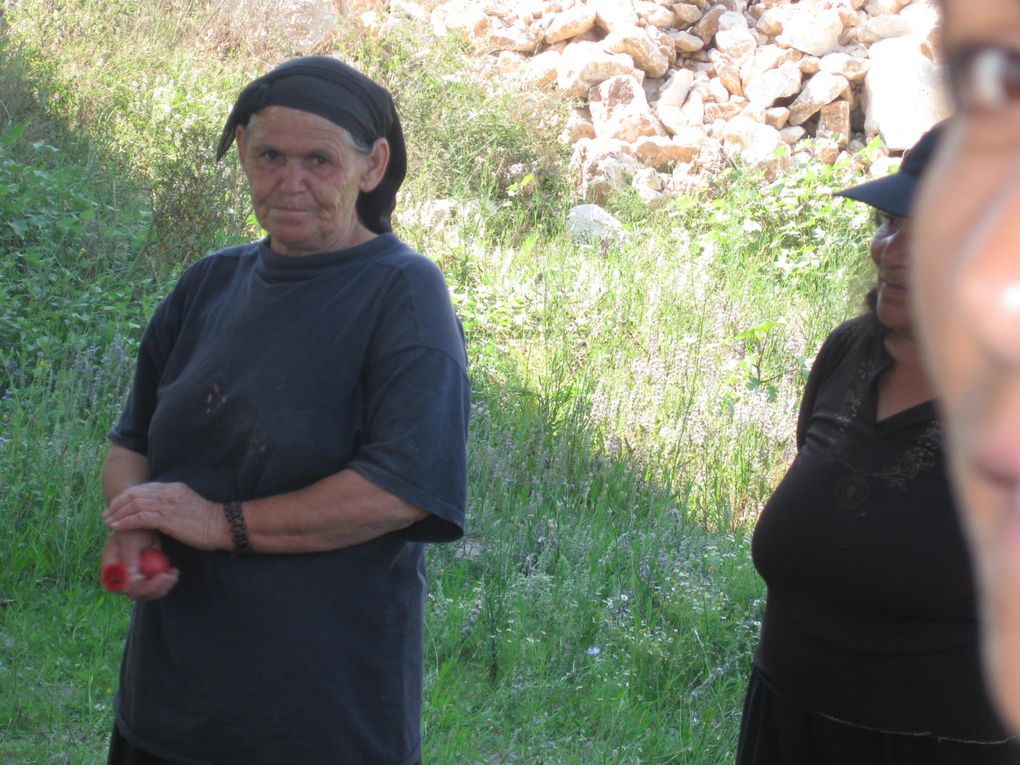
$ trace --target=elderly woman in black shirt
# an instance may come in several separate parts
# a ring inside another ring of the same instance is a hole
[[[980,671],[973,580],[946,473],[941,429],[929,380],[915,338],[909,281],[910,203],[943,129],[937,125],[905,157],[899,173],[840,192],[877,208],[878,224],[870,249],[879,274],[870,312],[835,329],[818,352],[802,402],[797,431],[798,455],[763,511],[753,537],[753,561],[768,585],[767,606],[744,709],[737,765],[984,765],[1020,762],[1020,757],[990,708]]]
[[[388,223],[407,164],[400,124],[389,93],[363,75],[330,57],[310,57],[288,61],[244,88],[224,128],[219,157],[235,145],[266,240],[217,252],[192,265],[157,309],[144,334],[129,402],[113,431],[103,474],[110,537],[103,562],[126,569],[125,594],[136,601],[115,704],[116,726],[109,762],[231,765],[345,762],[408,765],[419,761],[425,577],[422,542],[452,540],[463,533],[466,486],[465,452],[469,390],[463,337],[437,266],[395,238]],[[173,568],[153,575],[141,563],[144,550],[161,548]]]

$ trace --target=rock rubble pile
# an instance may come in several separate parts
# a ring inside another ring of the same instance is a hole
[[[887,151],[902,151],[950,110],[938,65],[938,13],[932,0],[606,0],[447,0],[434,7],[429,18],[436,34],[462,33],[475,43],[495,76],[514,78],[523,87],[549,88],[576,103],[562,137],[573,146],[572,168],[582,198],[601,203],[613,189],[630,182],[649,204],[700,181],[734,157],[776,172],[807,156],[832,164],[843,152],[860,150],[873,136],[880,136]]]

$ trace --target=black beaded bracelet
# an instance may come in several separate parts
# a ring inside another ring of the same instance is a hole
[[[234,548],[234,555],[247,555],[252,553],[253,551],[242,509],[242,503],[237,501],[223,503],[224,512],[229,526]]]

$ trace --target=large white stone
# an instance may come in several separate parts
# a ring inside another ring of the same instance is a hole
[[[868,0],[864,7],[867,13],[872,16],[895,14],[905,5],[909,4],[912,0]],[[981,2],[981,0],[976,1]]]
[[[816,113],[824,106],[836,100],[847,88],[849,84],[845,78],[825,72],[820,72],[811,77],[799,96],[790,106],[790,125],[800,125]]]
[[[575,145],[570,164],[572,175],[578,181],[578,189],[584,201],[599,203],[604,202],[612,192],[626,186],[629,178],[642,167],[637,159],[632,156],[630,147],[627,143],[617,140],[597,139],[582,139]]]
[[[691,125],[683,108],[691,91],[694,75],[689,69],[679,69],[674,71],[660,90],[658,98],[654,104],[654,108],[656,115],[669,132],[675,134],[680,129]],[[701,125],[700,120],[697,125]]]
[[[568,97],[586,96],[591,88],[612,77],[619,75],[632,75],[643,79],[644,74],[635,67],[633,59],[625,54],[616,54],[605,51],[601,45],[593,42],[579,42],[566,45],[558,62],[557,77],[557,86]]]
[[[861,43],[870,44],[883,39],[906,36],[913,32],[913,27],[908,20],[896,15],[883,15],[870,18],[858,30],[857,38]]]
[[[705,41],[701,38],[687,31],[670,31],[669,35],[673,42],[677,53],[683,55],[689,54],[704,49],[705,45]]]
[[[596,23],[603,29],[610,33],[623,28],[637,26],[639,18],[631,0],[591,0],[586,4],[596,11]]]
[[[587,6],[578,5],[552,16],[545,32],[545,41],[551,44],[557,42],[574,38],[591,30],[595,23],[596,14],[594,9]]]
[[[652,111],[647,101],[645,92],[637,78],[626,75],[620,75],[605,81],[592,89],[589,95],[589,104],[596,133],[600,138],[611,138],[634,143],[641,136],[665,135],[666,131]]]
[[[529,58],[515,71],[525,84],[538,87],[550,87],[556,84],[561,55],[553,50],[547,50]]]
[[[690,3],[681,3],[672,5],[672,9],[676,18],[676,23],[678,27],[685,28],[695,23],[701,19],[703,15],[702,11],[697,5]]]
[[[766,71],[753,77],[744,89],[744,94],[752,104],[764,107],[771,107],[778,99],[796,95],[800,92],[802,81],[802,75],[799,64],[795,61],[787,61],[777,68]]]
[[[763,34],[769,37],[774,37],[782,33],[784,26],[786,15],[783,9],[779,8],[769,8],[760,16],[756,24],[756,29]]]
[[[662,29],[667,29],[674,26],[676,22],[676,17],[672,10],[657,3],[644,0],[636,0],[634,7],[638,15],[639,19],[651,26]]]
[[[330,0],[290,0],[286,4],[275,0],[220,0],[218,21],[231,42],[236,42],[246,49],[255,50],[265,53],[271,58],[279,51],[285,51],[290,55],[297,53],[310,53],[314,48],[319,47],[333,34],[340,19],[336,4]],[[0,28],[3,27],[3,8],[0,8]]]
[[[951,115],[951,102],[941,70],[920,52],[918,39],[911,37],[884,40],[874,44],[870,50],[871,63],[862,94],[862,103],[865,113],[865,129],[868,134],[880,133],[887,147],[893,150],[904,150],[912,146],[923,133],[935,123]]]
[[[606,241],[622,234],[626,230],[621,222],[597,204],[586,204],[573,207],[567,214],[567,228],[573,240],[577,242]]]
[[[544,33],[538,24],[525,24],[521,22],[509,24],[498,21],[491,25],[486,36],[484,44],[482,40],[476,40],[476,46],[498,51],[506,50],[532,54],[536,52],[543,41]]]
[[[812,12],[807,6],[797,6],[791,8],[783,28],[783,33],[776,39],[782,46],[791,47],[813,56],[823,56],[836,50],[839,46],[840,35],[843,30],[843,24],[840,15],[834,11],[822,11]]]
[[[835,52],[822,58],[819,63],[819,70],[842,76],[852,82],[863,80],[868,71],[869,63],[867,59],[851,56],[842,52]]]
[[[694,141],[658,136],[649,136],[641,138],[634,142],[634,148],[637,158],[644,164],[650,167],[660,167],[670,164],[689,162],[696,158],[700,151],[702,140]]]
[[[725,54],[736,62],[741,63],[754,53],[757,47],[757,41],[752,32],[746,26],[727,29],[720,29],[715,36],[716,49]]]
[[[661,77],[667,70],[669,66],[669,61],[657,43],[644,29],[634,26],[621,27],[610,33],[603,41],[603,46],[610,51],[629,55],[634,62],[635,66],[653,78]]]
[[[764,164],[775,158],[776,151],[781,145],[785,145],[779,131],[774,128],[747,117],[739,116],[727,122],[723,136],[723,146],[728,156],[739,156],[746,162],[753,164]]]
[[[746,18],[742,13],[730,10],[725,12],[718,17],[718,31],[748,30],[749,26]]]

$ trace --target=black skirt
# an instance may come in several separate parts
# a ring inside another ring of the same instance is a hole
[[[942,739],[929,735],[889,733],[858,727],[806,711],[785,701],[766,684],[758,671],[753,669],[745,701],[735,765],[1020,765],[1020,750],[1014,742],[974,743]]]

